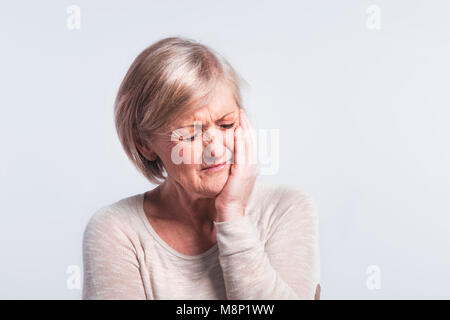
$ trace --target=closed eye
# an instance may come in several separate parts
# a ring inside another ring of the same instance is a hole
[[[181,138],[180,141],[192,141],[199,135],[197,134],[193,136],[188,138]],[[231,128],[236,124],[234,123],[230,124],[227,124],[221,125],[222,128],[227,129]]]
[[[226,129],[233,127],[235,123],[230,124],[222,125],[221,126]]]

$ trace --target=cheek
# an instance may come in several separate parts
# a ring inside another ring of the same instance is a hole
[[[175,180],[179,182],[183,185],[190,185],[195,178],[197,165],[190,164],[183,162],[177,164],[172,161],[170,152],[168,153],[164,162],[167,173],[170,176]],[[184,157],[187,153],[185,149],[184,151],[180,151],[180,155],[184,153]]]
[[[201,160],[201,145],[199,148],[194,145],[196,144],[186,143],[174,143],[166,148],[165,159],[172,172],[177,172],[177,175],[190,175],[191,171],[195,170],[197,165],[202,163]],[[196,159],[201,162],[196,163]]]
[[[161,146],[160,147],[160,155],[163,161],[165,167],[169,174],[173,174],[180,169],[178,168],[184,165],[183,163],[178,165],[181,161],[186,153],[182,148],[180,148],[179,144],[172,142],[168,142]]]
[[[163,149],[167,151],[164,154],[164,160],[167,170],[179,176],[182,175],[195,175],[197,172],[200,165],[204,163],[203,158],[206,147],[203,144],[201,139],[197,139],[190,143],[172,142],[165,145]],[[225,131],[220,137],[223,140],[219,143],[223,146],[226,158],[231,158],[234,150],[234,128]]]
[[[234,150],[234,127],[233,129],[227,130],[224,136],[224,144],[228,150],[232,151]]]

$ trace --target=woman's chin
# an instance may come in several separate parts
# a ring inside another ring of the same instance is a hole
[[[227,181],[228,177],[229,176],[221,175],[217,175],[216,177],[212,178],[203,178],[203,186],[202,191],[201,193],[210,197],[214,197],[218,195],[223,189]]]

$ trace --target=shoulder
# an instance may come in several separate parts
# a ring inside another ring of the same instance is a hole
[[[273,184],[257,181],[253,192],[251,196],[250,210],[254,215],[254,219],[258,220],[260,225],[264,225],[269,229],[271,229],[280,223],[286,223],[290,221],[294,221],[298,224],[301,220],[309,225],[318,223],[318,216],[317,207],[314,198],[302,188],[288,184]]]
[[[315,202],[312,196],[302,188],[288,184],[273,184],[257,181],[255,184],[254,190],[251,196],[251,206],[269,207],[275,211],[284,211],[292,207],[297,207],[306,211],[305,213],[314,213],[316,206]]]
[[[298,187],[290,185],[285,184],[277,186],[282,194],[281,198],[279,199],[280,203],[280,206],[286,207],[286,209],[295,209],[299,211],[305,215],[310,215],[317,216],[317,207],[315,201],[310,193]]]
[[[115,202],[103,206],[97,209],[90,217],[83,233],[83,241],[99,241],[100,239],[121,240],[130,240],[137,231],[139,219],[137,209],[138,201],[140,195],[136,194],[119,200]]]

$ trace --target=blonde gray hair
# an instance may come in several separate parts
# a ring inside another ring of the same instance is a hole
[[[128,157],[139,171],[152,183],[161,184],[165,180],[163,163],[159,157],[152,162],[141,154],[136,145],[151,141],[155,134],[162,132],[170,132],[172,123],[183,114],[194,108],[201,107],[208,103],[215,87],[218,83],[223,81],[228,84],[233,93],[237,106],[242,109],[241,85],[246,83],[233,68],[225,58],[207,46],[190,39],[178,37],[169,37],[158,41],[141,52],[132,63],[121,84],[115,101],[114,110],[115,124],[119,139]]]

